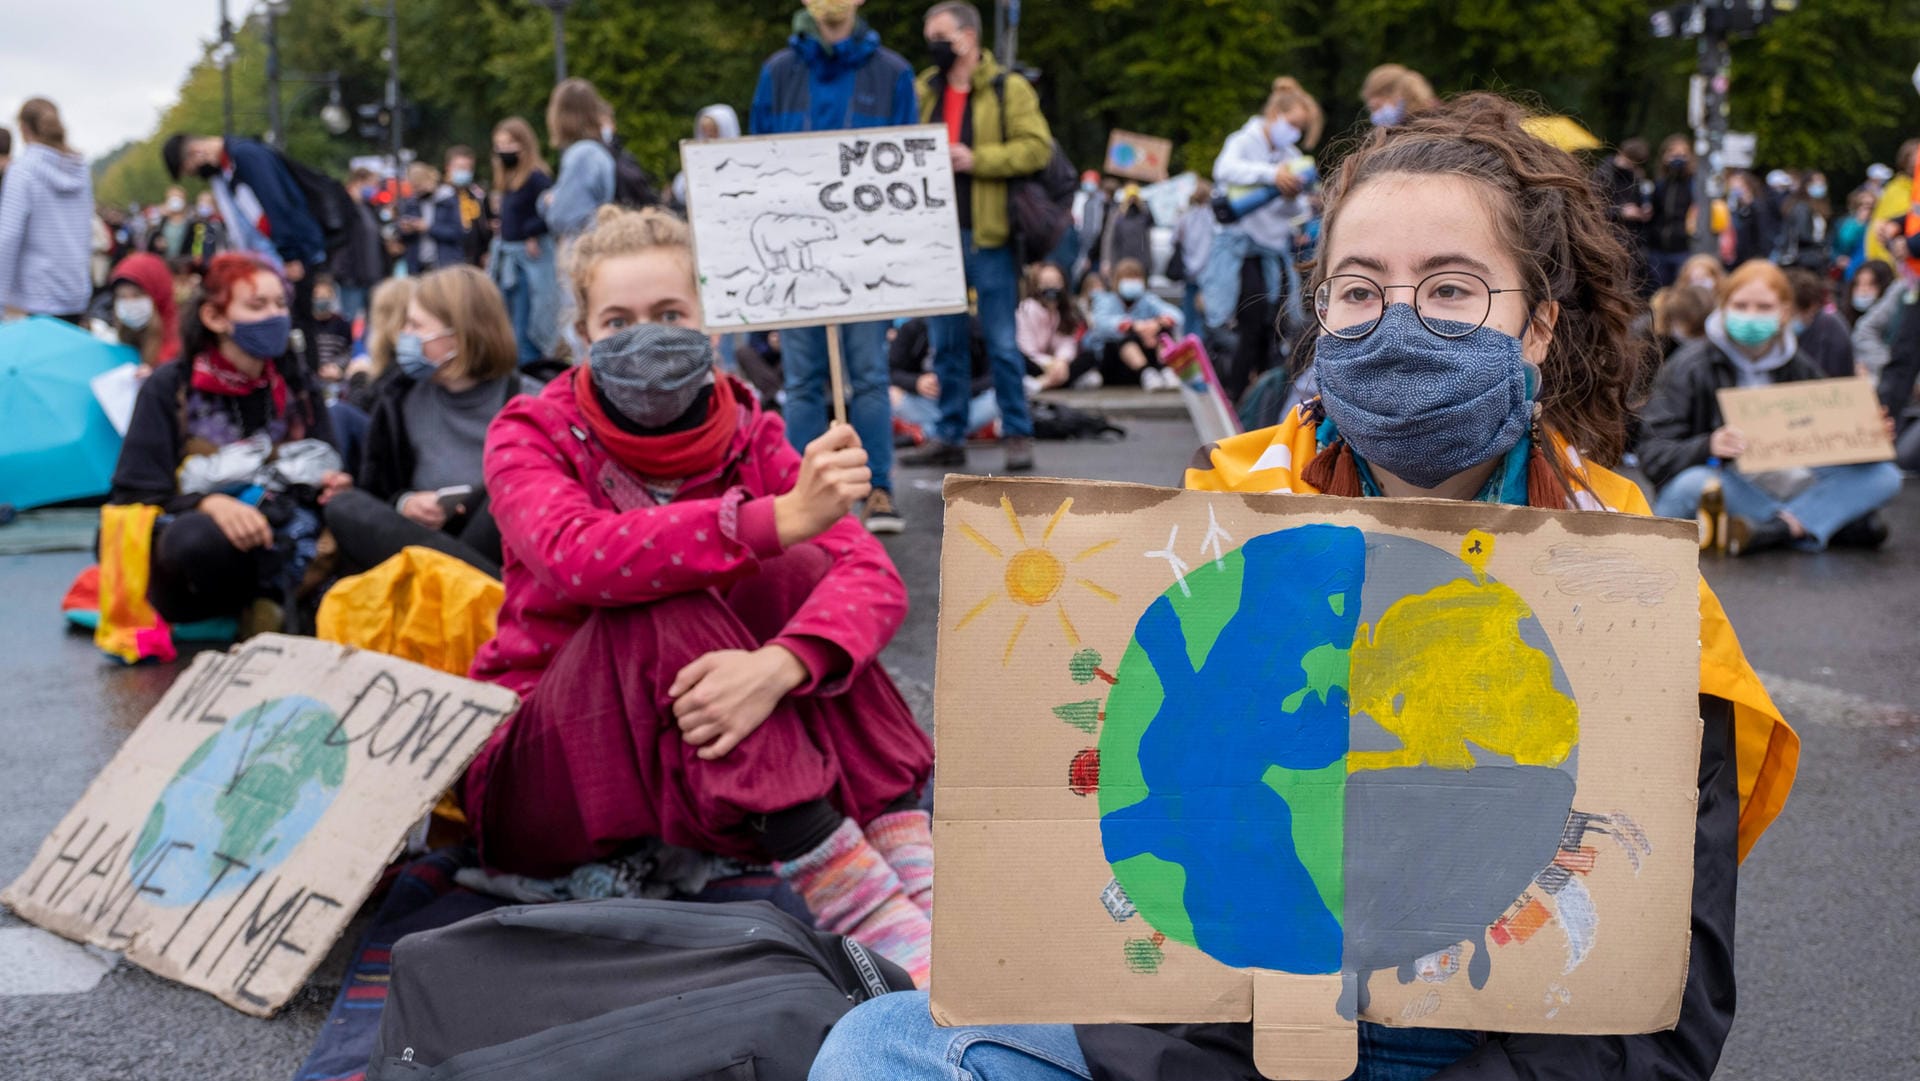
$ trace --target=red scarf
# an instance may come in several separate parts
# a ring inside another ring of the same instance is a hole
[[[250,377],[243,373],[215,348],[196,357],[193,362],[191,381],[194,389],[207,393],[231,397],[243,397],[265,388],[270,389],[274,416],[285,415],[289,391],[287,382],[273,361],[266,362],[259,375]]]
[[[603,409],[591,380],[591,369],[583,364],[575,370],[575,400],[589,428],[620,464],[641,477],[666,480],[680,480],[699,476],[719,468],[729,449],[738,424],[739,408],[730,379],[722,375],[715,380],[707,417],[695,428],[661,435],[639,435],[623,430]]]

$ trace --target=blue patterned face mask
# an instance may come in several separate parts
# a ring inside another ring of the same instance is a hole
[[[1322,334],[1316,345],[1314,367],[1325,412],[1357,455],[1373,466],[1418,487],[1430,490],[1465,470],[1495,458],[1513,448],[1527,431],[1533,410],[1521,340],[1484,325],[1461,338],[1443,338],[1426,329],[1410,304],[1389,305],[1377,327],[1358,341]],[[1464,325],[1441,323],[1441,329],[1465,329]]]

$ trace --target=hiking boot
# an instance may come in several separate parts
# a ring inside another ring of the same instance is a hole
[[[865,502],[863,521],[866,528],[871,534],[898,534],[904,531],[904,521],[895,508],[889,492],[885,489],[875,488],[870,493]]]
[[[1030,472],[1034,469],[1033,445],[1030,437],[1017,436],[1004,438],[1003,443],[1005,458],[1005,471],[1009,473]]]
[[[1748,519],[1735,516],[1730,519],[1728,553],[1732,556],[1742,556],[1787,546],[1794,540],[1791,529],[1783,519],[1777,516],[1772,517],[1763,522],[1755,523]]]
[[[1875,550],[1883,546],[1889,537],[1890,530],[1884,518],[1877,510],[1869,513],[1846,524],[1832,536],[1829,542],[1829,547],[1845,547]]]
[[[965,447],[935,439],[918,449],[898,455],[895,462],[906,467],[965,467],[967,460]]]

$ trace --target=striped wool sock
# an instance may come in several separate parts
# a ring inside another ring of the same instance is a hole
[[[933,849],[930,813],[920,810],[911,810],[881,815],[867,825],[865,833],[869,842],[896,872],[907,896],[924,911],[930,914],[933,901]]]
[[[882,855],[867,840],[858,826],[846,819],[825,842],[796,860],[774,864],[778,875],[801,896],[823,930],[852,937],[908,971],[917,987],[926,987],[930,968],[931,928],[929,917],[903,892],[900,879]]]

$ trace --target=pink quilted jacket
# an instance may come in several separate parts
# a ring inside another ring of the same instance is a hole
[[[496,635],[476,656],[472,677],[501,684],[524,697],[536,686],[550,659],[596,608],[638,605],[686,592],[725,586],[755,573],[760,561],[780,554],[772,498],[793,488],[802,460],[786,441],[782,419],[762,410],[744,385],[735,385],[741,420],[726,458],[716,471],[684,481],[669,503],[658,503],[637,478],[615,462],[589,429],[575,402],[573,379],[560,378],[537,397],[517,397],[492,421],[485,448],[485,478],[492,511],[503,537],[505,598]],[[774,641],[796,652],[811,676],[795,693],[833,695],[878,655],[900,626],[908,607],[905,588],[883,547],[851,516],[810,541],[833,556],[833,567]]]

